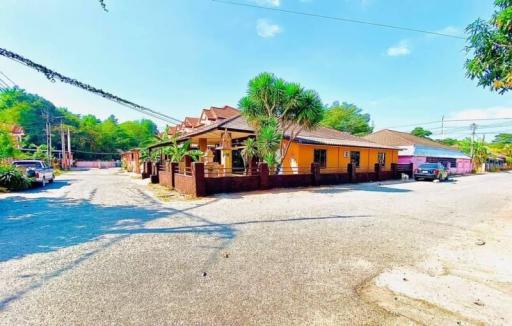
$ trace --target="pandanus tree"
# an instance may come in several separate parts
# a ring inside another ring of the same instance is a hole
[[[251,125],[255,128],[258,146],[262,159],[272,166],[281,165],[288,151],[293,140],[304,130],[317,128],[322,120],[324,107],[317,93],[312,90],[307,90],[297,83],[288,82],[270,73],[264,72],[249,81],[247,93],[239,102],[239,106],[243,114]]]
[[[253,158],[258,156],[258,149],[256,141],[254,138],[247,138],[243,143],[243,148],[241,152],[242,157],[247,171],[248,170],[249,173],[252,167],[252,162]]]

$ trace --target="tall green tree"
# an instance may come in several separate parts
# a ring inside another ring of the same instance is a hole
[[[450,146],[458,145],[459,141],[457,139],[451,138],[443,138],[445,139],[441,139],[435,140],[438,142],[445,145]]]
[[[242,113],[255,128],[257,133],[257,138],[260,137],[260,131],[264,128],[274,128],[280,139],[279,154],[278,164],[282,163],[290,147],[291,143],[303,130],[313,129],[320,125],[323,114],[323,105],[316,91],[304,89],[300,84],[289,82],[277,77],[273,73],[264,72],[249,81],[247,92],[246,96],[240,100],[239,105]]]
[[[507,144],[512,144],[512,133],[501,133],[496,135],[492,143],[504,145]]]
[[[34,94],[30,94],[18,87],[0,91],[0,122],[7,125],[16,124],[22,126],[26,134],[22,146],[27,147],[34,143],[35,149],[40,145],[46,145],[46,121],[51,122],[52,147],[58,149],[62,147],[60,134],[62,125],[65,132],[69,128],[71,132],[71,140],[75,159],[111,159],[119,157],[118,152],[136,147],[146,146],[155,141],[154,137],[157,132],[157,127],[151,120],[145,119],[120,123],[116,117],[112,115],[103,121],[90,114],[82,116],[73,113],[66,108],[58,108],[46,99]],[[90,154],[92,153],[114,153],[112,154]]]
[[[8,131],[1,128],[0,129],[0,161],[4,159],[11,158],[15,156],[16,150],[13,143],[12,137]]]
[[[366,135],[373,132],[373,128],[370,124],[371,116],[367,113],[363,113],[362,109],[353,104],[344,102],[340,104],[340,103],[336,101],[329,107],[325,109],[322,125],[356,135]]]
[[[487,22],[481,19],[479,19],[469,25],[466,29],[468,36],[466,49],[468,58],[465,64],[466,68],[466,73],[469,78],[478,80],[478,86],[488,87],[492,90],[502,94],[509,91],[512,87],[512,0],[495,0],[494,2],[496,9],[491,19]]]
[[[427,138],[432,135],[432,132],[429,130],[425,129],[422,127],[416,127],[409,133],[418,137]]]
[[[478,167],[485,163],[490,154],[490,152],[483,140],[474,140],[474,141],[470,138],[465,138],[459,142],[459,149],[472,158],[474,166]]]

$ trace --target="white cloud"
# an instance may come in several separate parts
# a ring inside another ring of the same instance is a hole
[[[268,38],[273,37],[282,32],[282,28],[278,25],[276,24],[272,24],[269,20],[265,19],[258,19],[257,22],[256,26],[256,30],[258,35],[264,38]]]
[[[280,6],[281,2],[280,0],[255,0],[253,1],[259,5],[273,6],[276,7]]]
[[[458,27],[452,26],[447,26],[443,28],[436,31],[438,33],[456,36],[463,36],[465,35],[464,30]]]
[[[401,56],[408,55],[412,52],[411,51],[409,44],[406,40],[402,40],[397,44],[387,49],[387,55],[390,56]]]
[[[475,119],[482,119],[505,118],[512,118],[512,106],[495,106],[497,107],[482,108],[466,109],[458,112],[454,112],[450,115],[448,119],[461,119],[466,120]]]

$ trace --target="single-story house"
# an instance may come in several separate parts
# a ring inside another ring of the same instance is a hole
[[[471,158],[454,147],[444,145],[429,139],[417,136],[404,132],[385,129],[363,137],[367,140],[386,145],[400,148],[398,162],[400,164],[413,163],[414,170],[423,163],[433,163],[440,162],[447,167],[449,167],[451,172],[457,174],[464,174],[471,173],[473,168]]]
[[[374,172],[376,163],[382,163],[382,171],[391,171],[391,163],[398,163],[398,148],[385,144],[381,144],[329,128],[321,127],[310,131],[302,131],[290,146],[283,163],[280,173],[287,174],[297,174],[304,170],[309,171],[313,162],[319,163],[321,173],[331,173],[346,171],[348,164],[352,162],[356,165],[356,173],[367,173]],[[203,110],[200,119],[200,125],[188,132],[178,135],[178,142],[190,140],[193,147],[197,148],[206,154],[201,160],[205,163],[205,173],[214,173],[233,174],[239,171],[244,171],[244,164],[241,153],[244,139],[255,136],[255,132],[238,110],[227,105],[222,108],[213,107],[208,110]],[[153,150],[170,145],[172,141],[151,145],[148,149]]]

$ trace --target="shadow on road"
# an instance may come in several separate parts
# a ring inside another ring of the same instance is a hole
[[[107,206],[89,203],[89,201],[46,197],[32,199],[19,196],[3,198],[0,202],[0,262],[15,258],[19,258],[29,254],[47,252],[93,240],[102,235],[122,233],[121,231],[141,229],[148,221],[177,214],[184,211],[168,208],[163,208],[159,205],[151,206]],[[231,230],[216,230],[220,232],[227,232],[231,236]]]

